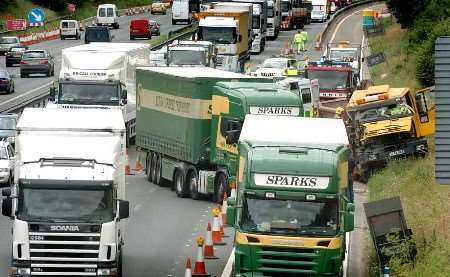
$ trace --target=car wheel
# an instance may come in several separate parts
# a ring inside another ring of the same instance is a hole
[[[176,21],[174,20],[172,20],[172,25],[176,25]]]
[[[65,40],[65,37],[61,35],[60,38],[61,40]]]
[[[49,68],[46,74],[47,77],[50,77],[51,75],[51,69]]]
[[[28,75],[24,73],[21,72],[20,74],[21,78],[25,78],[29,76]]]
[[[10,95],[11,94],[15,92],[15,88],[14,85],[12,85],[9,90]]]
[[[12,65],[10,62],[6,61],[6,67],[11,67]]]
[[[52,69],[51,76],[55,76],[55,72],[54,67]]]
[[[136,38],[134,36],[130,36],[130,40],[134,40]]]

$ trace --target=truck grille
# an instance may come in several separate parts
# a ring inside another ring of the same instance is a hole
[[[222,56],[217,56],[216,59],[216,66],[222,66],[224,61],[224,57]]]
[[[30,246],[30,250],[31,270],[32,276],[96,276],[100,239],[100,233],[59,233],[29,232]]]
[[[267,23],[267,28],[273,28],[273,24],[271,23]]]
[[[271,247],[263,247],[257,254],[258,258],[257,262],[259,266],[258,271],[262,272],[264,276],[278,277],[285,276],[309,276],[317,271],[315,269],[318,263],[319,254],[316,253],[314,249],[291,248]]]

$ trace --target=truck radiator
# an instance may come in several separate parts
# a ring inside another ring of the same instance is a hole
[[[100,233],[59,233],[29,232],[30,246],[30,250],[31,270],[32,276],[96,276],[97,272],[97,266],[99,251],[100,237]]]
[[[269,276],[273,277],[284,276],[309,276],[315,273],[315,269],[318,264],[318,260],[320,255],[315,252],[315,249],[295,248],[269,247],[264,247],[259,251],[257,252],[258,260],[257,258],[258,271],[262,272],[263,276]]]

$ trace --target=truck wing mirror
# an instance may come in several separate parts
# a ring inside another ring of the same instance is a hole
[[[2,205],[2,214],[7,217],[12,218],[12,198],[8,197],[4,199],[3,198]]]
[[[240,132],[240,130],[228,130],[230,131],[226,131],[226,143],[229,144],[233,144],[237,143],[239,138]]]
[[[51,88],[50,86],[49,101],[53,101],[51,102],[55,101],[56,93],[56,88],[52,86]]]
[[[119,219],[124,219],[129,217],[129,201],[121,200],[119,200]]]
[[[355,205],[352,203],[347,203],[346,207],[346,211],[344,213],[344,230],[345,232],[349,232],[354,230],[354,215]]]

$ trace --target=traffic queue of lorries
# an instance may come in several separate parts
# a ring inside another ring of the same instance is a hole
[[[165,66],[151,66],[150,45],[135,43],[94,43],[63,49],[59,80],[50,91],[50,100],[46,108],[25,108],[16,127],[14,181],[10,188],[3,189],[2,213],[13,220],[11,276],[49,275],[58,276],[122,276],[123,220],[128,217],[129,204],[126,200],[125,169],[127,143],[133,137],[148,180],[157,185],[171,187],[179,197],[203,198],[210,197],[220,204],[233,186],[237,188],[237,195],[228,199],[228,221],[236,228],[234,276],[342,276],[347,235],[354,227],[354,209],[351,185],[354,171],[364,180],[368,178],[372,170],[393,158],[425,154],[427,150],[426,136],[434,131],[434,110],[427,90],[414,92],[407,88],[391,88],[386,85],[359,90],[360,49],[345,43],[329,46],[322,61],[311,62],[306,69],[305,79],[286,75],[283,71],[267,76],[254,76],[212,68],[205,62],[191,64],[194,51],[218,52],[211,43],[199,41],[178,41],[167,47]],[[174,51],[190,51],[191,62],[187,62]],[[213,22],[207,15],[216,12],[206,10],[199,15]]]

